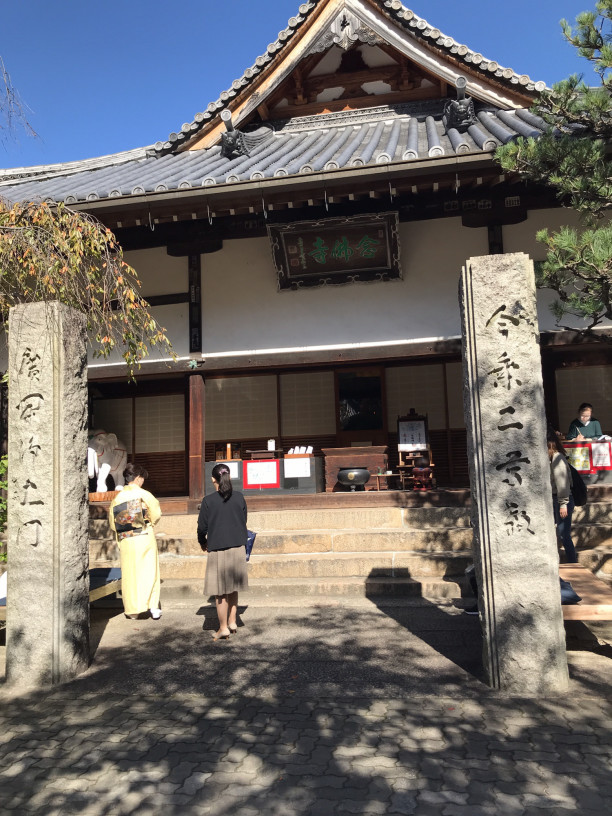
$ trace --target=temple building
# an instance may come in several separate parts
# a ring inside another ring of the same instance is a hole
[[[282,451],[311,446],[315,455],[337,447],[388,446],[389,470],[397,468],[397,419],[412,410],[426,416],[437,485],[468,485],[463,399],[458,281],[461,268],[469,257],[522,250],[538,261],[545,253],[534,237],[539,228],[578,224],[577,214],[560,207],[552,192],[503,173],[494,159],[495,148],[519,136],[539,137],[546,125],[528,110],[543,85],[462,45],[397,0],[308,0],[269,46],[221,95],[166,140],[138,149],[84,161],[0,171],[0,196],[8,200],[48,200],[92,214],[114,231],[160,324],[166,328],[178,356],[176,362],[148,357],[132,384],[121,361],[90,359],[91,426],[116,433],[151,474],[148,486],[156,495],[202,497],[206,463],[220,456],[246,460],[249,451]],[[565,431],[583,399],[593,403],[604,430],[612,428],[612,349],[557,329],[550,309],[551,293],[540,291],[538,303],[547,412],[555,426]]]

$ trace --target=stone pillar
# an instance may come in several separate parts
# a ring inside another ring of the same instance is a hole
[[[518,253],[471,258],[463,270],[460,289],[464,366],[464,403],[467,429],[476,571],[479,587],[479,605],[484,637],[483,659],[490,686],[507,692],[531,695],[565,690],[569,681],[560,594],[557,547],[553,519],[533,265],[527,255]]]
[[[37,687],[62,682],[74,677],[89,665],[88,517],[86,452],[87,448],[87,386],[85,317],[73,309],[53,301],[12,307],[9,319],[9,425],[8,554],[9,582],[7,604],[7,682],[20,687]]]

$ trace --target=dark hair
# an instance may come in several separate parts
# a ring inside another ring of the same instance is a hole
[[[578,414],[580,414],[586,409],[591,409],[592,412],[594,407],[590,404],[585,402],[580,405],[578,409]]]
[[[225,503],[231,496],[233,491],[229,467],[225,464],[221,463],[214,466],[212,470],[212,477],[218,485],[218,492]]]
[[[549,459],[552,460],[554,453],[557,452],[561,453],[565,458],[567,455],[557,433],[551,425],[547,429],[547,446]]]
[[[123,472],[123,476],[126,484],[133,482],[135,478],[141,477],[146,480],[149,475],[147,470],[143,467],[139,465],[132,463],[128,463],[125,468]]]
[[[429,461],[428,457],[422,456],[416,460],[416,465],[417,467],[422,469],[430,467],[429,466]]]

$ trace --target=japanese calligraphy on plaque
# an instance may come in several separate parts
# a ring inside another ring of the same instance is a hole
[[[398,233],[398,214],[388,212],[283,224],[269,225],[268,230],[280,290],[363,281],[382,281],[401,278]]]

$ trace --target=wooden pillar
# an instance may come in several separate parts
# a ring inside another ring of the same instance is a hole
[[[193,500],[200,500],[204,494],[205,464],[205,426],[204,422],[205,408],[205,381],[201,374],[192,374],[189,379],[189,498]]]

